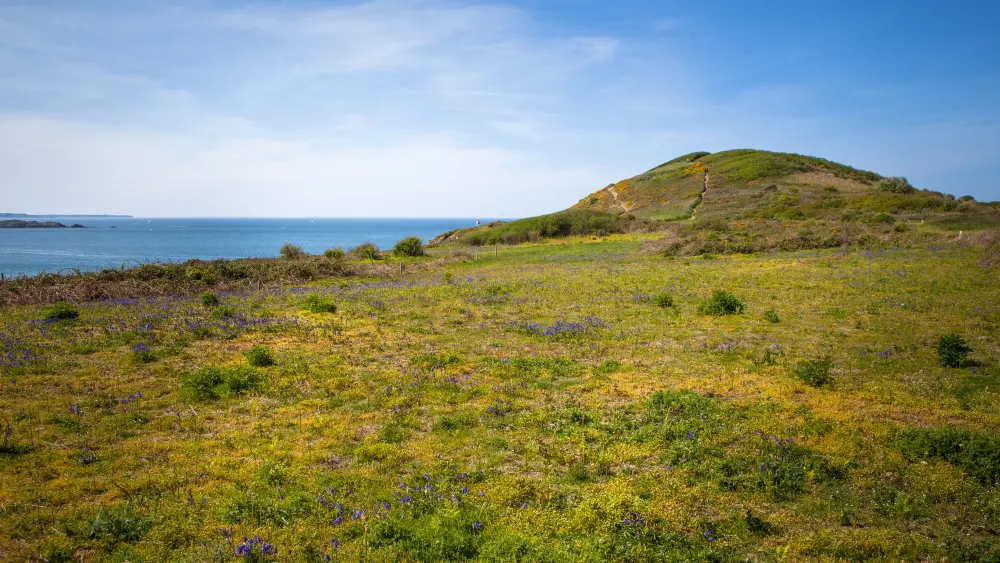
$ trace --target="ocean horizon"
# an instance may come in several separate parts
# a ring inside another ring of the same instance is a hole
[[[113,217],[74,215],[31,215],[30,220],[54,220],[74,218],[87,229],[0,229],[0,273],[7,277],[64,272],[68,270],[93,271],[109,268],[131,267],[147,263],[172,263],[195,259],[207,260],[278,256],[279,248],[286,243],[299,244],[306,252],[318,254],[329,248],[340,247],[347,249],[365,242],[372,242],[382,249],[389,249],[400,239],[414,235],[426,240],[449,230],[476,225],[477,219],[483,224],[496,218],[312,218],[134,217]]]

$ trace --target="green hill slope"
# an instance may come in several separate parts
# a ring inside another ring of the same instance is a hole
[[[960,198],[938,192],[913,188],[904,178],[890,178],[820,158],[759,150],[739,149],[715,153],[695,152],[676,158],[639,175],[609,185],[586,196],[569,209],[553,214],[447,233],[431,242],[463,241],[469,244],[515,243],[547,237],[592,234],[596,235],[639,230],[663,230],[686,236],[693,230],[708,229],[723,233],[736,229],[743,239],[759,239],[761,234],[802,230],[804,223],[822,234],[805,236],[804,247],[847,245],[890,228],[896,233],[907,231],[909,223],[919,224],[925,235],[933,231],[967,230],[1000,225],[1000,204],[980,203],[967,196]],[[752,240],[722,245],[720,251],[744,251],[762,248]],[[763,248],[799,248],[783,243]]]

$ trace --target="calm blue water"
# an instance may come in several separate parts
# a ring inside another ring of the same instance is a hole
[[[94,270],[156,262],[179,262],[194,258],[205,259],[277,256],[281,246],[288,241],[311,253],[319,253],[328,248],[341,246],[347,249],[368,240],[385,249],[390,248],[396,241],[415,234],[426,240],[451,229],[475,225],[475,219],[227,219],[191,218],[184,219],[82,218],[51,218],[66,225],[78,223],[91,228],[83,229],[0,229],[0,272],[8,276],[54,272],[67,268]],[[30,217],[31,220],[49,220],[43,217]]]

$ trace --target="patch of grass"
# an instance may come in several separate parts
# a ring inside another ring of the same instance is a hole
[[[231,395],[238,395],[261,390],[265,382],[264,377],[257,371],[245,366],[239,366],[225,369],[215,368],[204,368],[191,372],[182,376],[180,384],[182,394],[189,399],[196,401],[214,400]]]
[[[42,318],[45,320],[76,320],[79,316],[79,312],[76,307],[66,302],[58,302],[54,304],[43,308],[42,311]]]
[[[833,383],[833,376],[831,372],[832,366],[832,361],[828,358],[825,357],[821,358],[817,358],[802,360],[795,365],[794,372],[795,377],[808,385],[815,387],[820,387],[827,386]]]
[[[915,460],[940,459],[956,465],[978,481],[988,485],[996,485],[1000,480],[1000,437],[993,435],[984,435],[957,428],[937,428],[935,429],[906,429],[901,432],[895,442],[898,448],[908,457]]]
[[[662,293],[655,296],[653,300],[655,305],[661,308],[668,308],[673,307],[674,303],[673,297],[667,293]]]
[[[776,324],[780,323],[780,318],[778,314],[775,310],[771,309],[764,313],[764,318],[768,323]]]

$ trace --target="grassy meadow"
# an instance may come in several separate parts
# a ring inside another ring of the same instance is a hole
[[[642,234],[494,248],[431,267],[373,278],[331,276],[311,283],[217,295],[96,300],[65,308],[18,304],[0,309],[0,560],[21,561],[859,561],[1000,561],[1000,383],[999,378],[1000,268],[981,262],[982,250],[953,244],[888,250],[838,249],[713,257],[663,257],[641,252]],[[938,361],[939,337],[958,333],[973,351],[950,368]],[[715,290],[732,292],[743,312],[718,316],[704,306]]]

